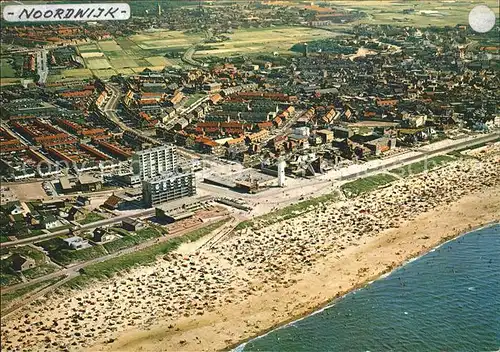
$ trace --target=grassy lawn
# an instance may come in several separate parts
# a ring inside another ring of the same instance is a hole
[[[71,288],[80,288],[89,283],[89,281],[109,278],[118,273],[140,265],[147,265],[155,262],[157,257],[170,252],[178,248],[182,243],[195,241],[210,233],[224,224],[229,220],[225,219],[191,232],[183,236],[177,237],[141,250],[102,262],[87,266],[81,275],[75,278],[70,280],[63,286]]]
[[[111,68],[111,66],[109,62],[106,58],[89,58],[91,59],[86,59],[86,64],[87,68],[91,70],[95,70]]]
[[[16,78],[17,74],[15,70],[12,66],[12,62],[13,60],[9,58],[3,58],[1,59],[0,60],[0,73],[2,78]]]
[[[163,233],[160,227],[156,227],[150,227],[139,230],[135,233],[135,235],[131,234],[137,239],[142,242],[153,238],[160,237]]]
[[[97,258],[106,255],[105,249],[101,245],[97,245],[91,247],[78,250],[62,249],[55,251],[50,253],[51,258],[56,262],[63,265],[67,265],[71,264],[85,261]]]
[[[41,235],[45,233],[43,229],[32,229],[34,230],[30,230],[31,234],[31,236],[37,236]]]
[[[78,222],[83,225],[99,221],[104,219],[106,218],[99,214],[94,212],[91,212],[87,214],[85,218]]]
[[[111,230],[109,231],[115,232],[120,235],[123,236],[129,236],[132,234],[129,231],[124,229],[120,227],[112,227],[108,229]]]
[[[150,227],[138,231],[134,234],[122,229],[116,228],[112,229],[125,237],[106,243],[103,245],[109,253],[117,252],[117,251],[137,245],[151,239],[158,238],[164,234],[159,227]]]
[[[109,253],[113,253],[119,251],[123,249],[132,247],[140,243],[137,239],[131,236],[126,236],[128,237],[123,237],[104,244],[103,245],[104,247]]]
[[[106,79],[112,76],[117,74],[117,72],[113,69],[95,69],[97,70],[92,70],[92,73],[99,78],[104,79]]]
[[[2,272],[11,273],[10,269],[12,262],[9,257],[14,254],[17,254],[34,259],[37,265],[44,265],[46,257],[42,252],[29,246],[19,246],[21,247],[2,248],[0,252],[1,256],[8,255],[10,256],[2,261]]]
[[[62,238],[58,237],[54,238],[53,238],[36,243],[35,244],[36,246],[44,248],[47,252],[51,252],[56,251],[65,247],[65,243]]]
[[[265,227],[280,221],[285,220],[299,216],[312,210],[314,206],[324,203],[335,201],[338,197],[334,194],[329,194],[303,201],[283,208],[255,218],[241,222],[236,226],[235,230],[240,230],[248,227],[259,228]]]
[[[34,292],[49,286],[59,281],[61,277],[51,279],[29,285],[7,293],[2,293],[0,301],[1,301],[1,310],[2,310],[9,306],[15,300],[24,296],[29,293]]]
[[[376,175],[370,176],[363,178],[344,184],[341,188],[345,195],[349,197],[353,197],[376,189],[381,186],[386,185],[398,179],[394,176],[389,174],[380,174]]]
[[[89,43],[91,44],[87,44],[78,46],[78,51],[79,49],[80,53],[93,52],[99,51],[99,49],[95,43]]]
[[[64,78],[85,78],[90,77],[92,76],[92,72],[88,69],[87,69],[81,68],[83,69],[66,69],[62,71]]]
[[[206,96],[205,94],[201,94],[197,93],[199,94],[194,94],[190,96],[189,96],[188,100],[187,100],[185,105],[188,107],[194,103],[198,100]]]
[[[57,237],[37,243],[36,245],[42,247],[49,252],[49,256],[56,262],[62,265],[66,265],[74,263],[88,260],[100,257],[101,256],[106,255],[105,249],[100,245],[93,246],[88,248],[77,250],[67,249],[66,245],[62,238]]]
[[[49,264],[45,264],[23,271],[23,275],[29,280],[36,278],[55,272],[57,269],[57,267],[53,265]]]
[[[401,177],[409,177],[421,173],[425,171],[429,171],[449,162],[455,160],[453,157],[445,155],[436,156],[419,162],[414,163],[398,168],[390,170],[389,172],[399,175]]]

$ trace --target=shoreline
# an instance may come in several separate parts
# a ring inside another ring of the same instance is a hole
[[[396,271],[402,268],[408,264],[418,260],[449,242],[454,241],[470,233],[491,227],[500,225],[500,218],[487,223],[475,226],[450,238],[445,237],[435,246],[425,250],[421,253],[409,258],[402,263],[391,269],[388,269],[382,272],[376,277],[353,287],[349,290],[338,293],[328,301],[320,304],[309,311],[267,329],[263,330],[261,334],[248,338],[237,343],[226,347],[221,351],[228,351],[241,352],[249,342],[266,336],[272,332],[280,329],[285,328],[294,323],[315,315],[334,305],[340,300],[352,293],[364,289],[376,281],[386,278],[391,275]]]
[[[467,195],[450,204],[442,205],[418,216],[415,220],[407,221],[397,228],[385,230],[364,246],[355,246],[351,252],[335,264],[344,267],[343,261],[365,255],[371,259],[380,258],[374,250],[379,244],[393,238],[395,232],[400,234],[396,241],[390,241],[390,245],[382,248],[382,254],[397,252],[400,256],[396,262],[393,258],[377,263],[368,275],[364,275],[358,280],[347,280],[347,287],[343,285],[335,287],[332,283],[336,275],[317,268],[325,265],[331,268],[328,258],[322,263],[315,267],[320,274],[305,282],[299,279],[297,284],[272,290],[263,289],[265,295],[252,296],[240,303],[229,304],[218,310],[217,314],[209,313],[199,319],[191,317],[178,319],[170,322],[161,322],[147,331],[130,331],[119,335],[116,341],[108,345],[96,344],[88,350],[113,351],[160,351],[183,350],[212,351],[231,351],[241,345],[281,327],[308,316],[321,309],[325,308],[350,293],[360,289],[414,260],[428,253],[434,249],[465,234],[500,222],[497,209],[500,209],[500,187],[497,186]],[[269,325],[265,328],[258,328],[250,332],[248,321],[259,318],[263,315],[266,319],[258,319],[264,325],[266,320]],[[421,247],[408,248],[408,240],[412,245],[414,241],[422,236],[429,237]],[[230,342],[217,332],[223,332],[227,335],[241,334],[243,338],[236,338]],[[186,341],[195,341],[199,336],[204,338],[199,345],[185,344]],[[265,311],[264,315],[254,308],[259,305],[253,301],[259,302]],[[330,289],[324,283],[323,276],[330,277],[329,283]],[[174,323],[178,330],[174,332],[166,327]],[[276,296],[281,300],[276,304],[270,304]],[[464,217],[464,211],[471,210],[468,217]],[[354,273],[346,277],[350,279],[358,275]],[[289,312],[295,310],[299,312],[290,316]],[[404,249],[407,255],[400,255]],[[306,277],[309,273],[298,275]],[[308,295],[304,303],[304,294]],[[440,226],[433,225],[442,222]],[[361,265],[355,265],[355,270]],[[446,219],[440,222],[441,217]],[[290,309],[290,305],[296,306]]]

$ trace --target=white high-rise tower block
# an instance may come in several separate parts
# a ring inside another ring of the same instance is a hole
[[[177,167],[177,155],[175,146],[165,145],[136,152],[132,157],[132,167],[134,174],[139,175],[142,180],[150,179],[162,174],[175,171]]]
[[[286,163],[284,160],[280,160],[278,163],[278,186],[281,187],[285,187],[285,171]]]

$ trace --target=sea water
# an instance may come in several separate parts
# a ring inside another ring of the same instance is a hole
[[[383,278],[334,302],[329,306],[305,318],[289,324],[238,347],[239,351],[379,351],[465,351],[500,351],[500,225],[496,224],[464,235],[441,246],[416,260],[410,262]]]

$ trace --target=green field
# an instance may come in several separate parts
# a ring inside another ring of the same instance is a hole
[[[370,176],[346,183],[341,186],[341,189],[347,197],[352,197],[357,196],[364,193],[372,191],[380,187],[388,184],[398,179],[394,176],[389,174],[378,174],[376,175]]]
[[[146,31],[139,34],[132,35],[128,39],[135,44],[141,49],[145,50],[156,49],[160,49],[163,51],[179,48],[187,48],[196,43],[202,40],[202,36],[198,34],[187,34],[180,31],[176,31],[162,30],[163,31],[148,32]]]
[[[113,69],[101,69],[99,70],[92,70],[92,73],[97,77],[101,79],[106,79],[111,77],[117,74],[117,73],[118,72]]]
[[[138,66],[135,60],[131,58],[110,58],[109,61],[112,67],[116,68],[116,69],[137,67]]]
[[[112,51],[121,51],[122,49],[117,43],[117,42],[113,40],[109,40],[107,41],[100,41],[99,40],[98,45],[102,52]]]
[[[61,82],[65,80],[81,79],[93,77],[93,72],[89,69],[83,68],[79,68],[81,69],[69,69],[63,70],[58,74],[52,74],[48,76],[47,81],[48,83]]]
[[[1,78],[0,76],[0,85],[3,86],[16,85],[21,83],[22,79],[20,78]]]
[[[366,13],[367,17],[353,23],[380,24],[405,25],[418,27],[437,26],[453,26],[457,24],[468,24],[468,15],[470,11],[477,3],[460,0],[453,2],[448,2],[432,0],[423,2],[414,0],[406,1],[383,1],[368,0],[364,1],[340,1],[332,2],[331,6],[341,7],[344,10],[357,10]],[[487,0],[482,2],[495,11],[498,18],[498,5],[497,1]],[[402,13],[407,9],[413,9],[413,13]],[[339,25],[332,24],[330,28],[338,28]],[[344,24],[339,26],[348,27],[353,24]]]
[[[98,221],[105,219],[105,217],[97,213],[93,212],[89,212],[83,220],[79,221],[79,223],[83,225]]]
[[[173,238],[166,241],[138,251],[107,260],[103,262],[87,266],[81,273],[81,275],[68,281],[64,286],[71,288],[80,288],[94,280],[107,279],[120,272],[132,269],[137,266],[150,264],[155,262],[158,256],[168,253],[175,250],[183,243],[195,241],[210,233],[228,221],[225,219],[189,233],[183,236]]]
[[[109,62],[106,58],[89,58],[85,60],[87,68],[93,70],[106,69],[111,68],[111,64]]]
[[[275,52],[284,53],[289,53],[290,48],[295,44],[301,42],[327,38],[338,36],[339,33],[306,27],[286,26],[281,27],[267,28],[256,28],[240,29],[229,35],[230,40],[218,43],[207,43],[209,50],[200,50],[195,52],[195,57],[202,57],[207,55],[216,56],[229,56],[247,54],[271,53]]]
[[[155,66],[169,66],[170,64],[170,63],[165,57],[161,56],[154,56],[146,58],[145,59],[150,65]]]
[[[69,70],[64,70],[64,78],[74,78],[89,77],[93,74],[92,73],[89,69],[67,69]]]
[[[409,177],[413,175],[419,174],[425,171],[429,171],[456,159],[452,158],[454,157],[443,155],[437,156],[418,162],[410,164],[409,165],[394,169],[391,169],[389,172],[399,175],[401,177]]]
[[[89,43],[91,44],[79,45],[78,47],[78,51],[79,49],[80,53],[94,52],[99,51],[99,47],[94,43]]]
[[[134,234],[122,229],[116,228],[112,229],[125,237],[106,243],[103,245],[109,253],[117,252],[117,251],[137,245],[151,239],[159,237],[166,233],[166,230],[163,231],[159,228],[150,227],[152,228],[146,228],[138,231]]]
[[[56,251],[50,253],[51,258],[56,262],[62,265],[67,265],[75,263],[82,262],[97,258],[103,256],[107,254],[104,248],[100,245],[96,245],[91,247],[77,250],[65,249],[60,249]]]
[[[23,271],[23,276],[27,279],[29,280],[37,278],[54,272],[59,269],[57,269],[57,267],[51,264],[44,264],[39,266]]]
[[[194,103],[198,100],[206,96],[205,94],[200,94],[200,93],[198,94],[194,94],[188,97],[188,99],[185,104],[185,106],[189,106],[188,107]]]
[[[196,34],[187,34],[181,31],[162,30],[151,32],[147,31],[127,37],[119,37],[113,40],[105,40],[94,42],[89,42],[77,46],[78,51],[84,59],[86,67],[82,69],[70,69],[51,72],[47,79],[48,83],[60,82],[67,79],[69,80],[96,77],[102,79],[107,79],[117,74],[129,75],[140,72],[147,68],[154,70],[161,70],[167,66],[179,65],[181,59],[166,59],[165,54],[172,51],[182,51],[201,40],[203,36]],[[0,84],[5,85],[18,84],[21,78],[16,78],[17,74],[7,58],[2,58],[1,65],[2,70]]]
[[[52,260],[57,263],[62,265],[66,265],[87,260],[94,259],[107,254],[104,248],[100,245],[93,246],[88,248],[77,250],[67,249],[66,244],[62,238],[58,237],[36,243],[36,245],[45,249],[49,254]]]
[[[127,68],[125,69],[117,69],[115,70],[117,74],[128,75],[130,75],[134,74],[134,70]]]
[[[123,37],[115,39],[117,43],[122,49],[123,50],[141,50],[139,46],[134,42],[128,38],[124,37]]]
[[[179,63],[174,60],[169,60],[164,57],[166,53],[173,50],[183,50],[195,43],[201,40],[201,36],[186,34],[180,31],[174,31],[163,30],[163,31],[145,32],[127,37],[119,37],[114,40],[105,40],[78,46],[78,49],[84,59],[86,65],[86,69],[74,70],[63,70],[59,75],[52,75],[48,77],[48,82],[56,82],[62,79],[71,77],[76,78],[90,77],[95,76],[102,79],[108,79],[112,76],[118,74],[130,75],[136,73],[141,72],[146,68],[154,70],[161,70],[166,66],[171,66]]]
[[[0,61],[0,77],[3,78],[15,78],[17,75],[16,70],[12,67],[13,59],[7,58],[1,58]]]

